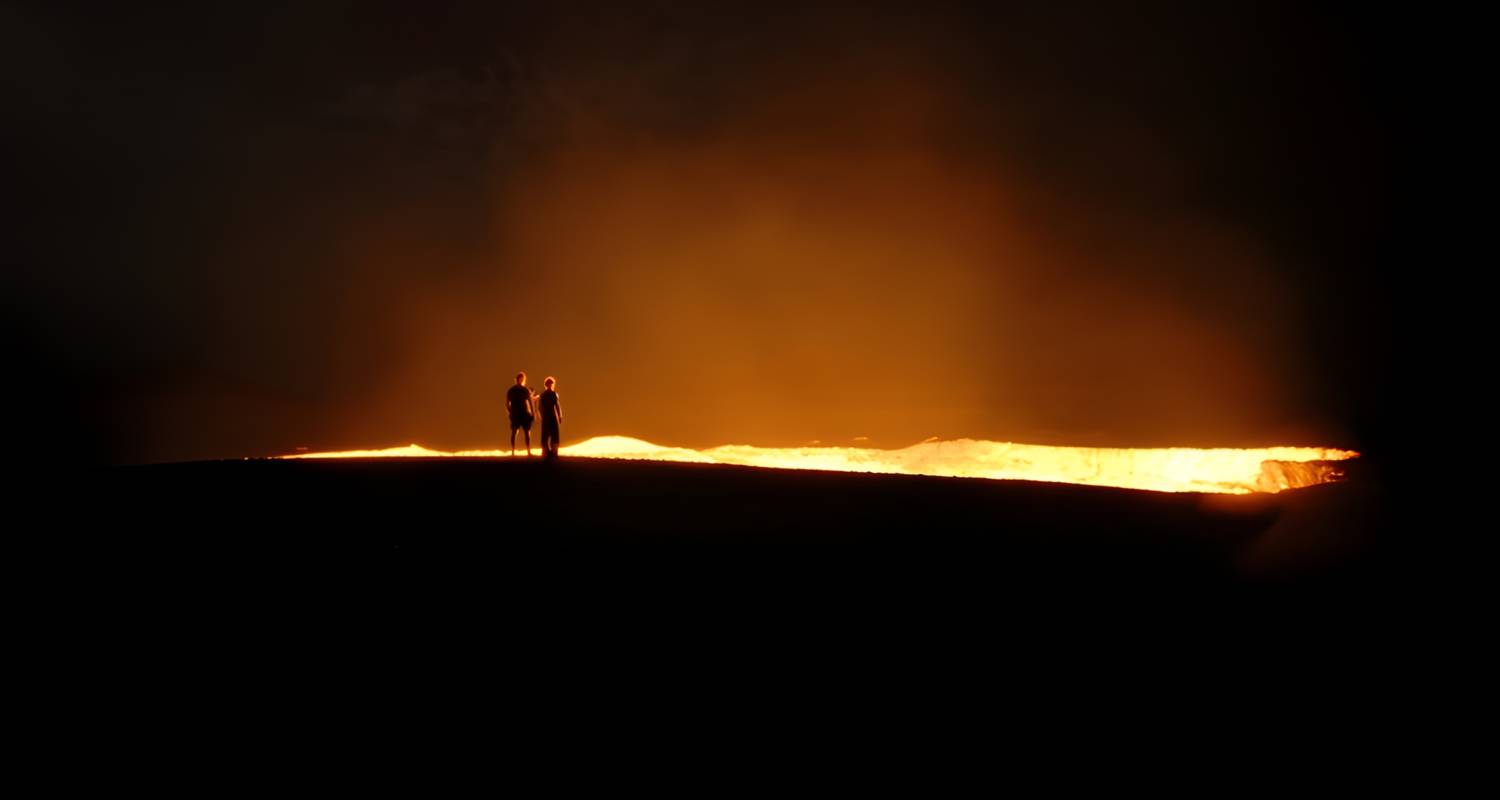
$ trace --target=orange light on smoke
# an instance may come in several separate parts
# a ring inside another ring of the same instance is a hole
[[[1338,463],[1359,456],[1353,451],[1312,447],[1280,447],[1245,449],[1061,447],[975,440],[927,441],[897,450],[845,447],[764,448],[746,445],[728,445],[700,450],[662,446],[623,436],[600,436],[560,449],[563,455],[577,457],[738,465],[758,467],[1057,482],[1170,492],[1248,493],[1275,492],[1338,480],[1343,475]],[[464,457],[510,457],[510,450],[434,451],[414,444],[390,449],[298,454],[283,458]]]

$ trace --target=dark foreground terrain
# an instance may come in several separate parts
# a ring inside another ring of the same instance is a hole
[[[1013,586],[1042,586],[1058,593],[1147,593],[1166,587],[1324,586],[1360,580],[1369,567],[1377,512],[1373,490],[1356,475],[1350,481],[1267,496],[1204,496],[1054,484],[602,460],[370,459],[334,461],[243,460],[113,468],[93,473],[89,490],[59,511],[86,524],[77,545],[157,573],[285,580],[310,569],[329,585],[370,581],[382,587],[488,584],[551,594],[633,596],[670,587],[776,597],[778,591],[957,592],[981,596]]]
[[[38,575],[19,616],[41,633],[37,650],[70,686],[92,687],[81,702],[124,708],[122,720],[155,715],[165,699],[190,710],[203,698],[235,698],[243,713],[298,716],[336,695],[359,715],[387,712],[390,692],[443,700],[456,713],[489,703],[488,721],[529,702],[549,717],[559,699],[586,695],[654,701],[641,686],[709,686],[714,697],[789,682],[800,696],[821,696],[825,684],[853,691],[861,708],[879,710],[892,691],[957,692],[954,709],[976,701],[974,686],[1006,687],[1007,697],[1045,701],[1042,684],[1076,694],[1114,675],[1112,693],[1160,705],[1129,673],[1191,690],[1185,702],[1233,696],[1272,677],[1316,690],[1348,683],[1382,660],[1347,657],[1336,668],[1320,666],[1315,653],[1345,653],[1352,635],[1383,642],[1395,628],[1378,576],[1379,495],[1364,478],[1271,496],[1209,497],[1048,484],[591,460],[234,461],[111,468],[90,473],[80,485],[45,475],[36,490],[55,573]],[[1030,677],[996,680],[998,672],[1019,669]]]

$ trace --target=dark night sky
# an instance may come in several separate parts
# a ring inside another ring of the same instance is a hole
[[[846,443],[857,435],[891,448],[932,436],[1114,446],[1314,444],[1379,448],[1389,145],[1375,35],[1350,18],[1306,13],[1301,4],[1022,4],[1015,8],[877,4],[808,7],[536,4],[383,2],[114,9],[0,6],[6,166],[14,196],[4,281],[6,339],[27,389],[9,397],[20,442],[92,461],[137,462],[420,443],[441,448],[499,446],[501,393],[516,369],[559,376],[572,439],[613,432],[676,445]]]

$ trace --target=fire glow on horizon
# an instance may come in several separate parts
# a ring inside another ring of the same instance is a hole
[[[1343,474],[1337,463],[1359,456],[1353,451],[1314,447],[1277,447],[1254,449],[1142,448],[1102,448],[1033,445],[965,439],[945,441],[930,440],[897,450],[823,446],[780,448],[728,445],[700,450],[663,446],[624,436],[600,436],[561,448],[561,455],[576,457],[736,465],[757,467],[1056,482],[1158,491],[1245,494],[1260,492],[1271,493],[1339,480]],[[415,457],[510,457],[510,450],[437,451],[414,445],[384,449],[312,453],[282,456],[291,459]]]

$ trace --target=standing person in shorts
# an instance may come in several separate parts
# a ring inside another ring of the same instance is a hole
[[[510,423],[511,456],[515,456],[515,439],[517,430],[524,431],[527,455],[531,457],[530,440],[530,431],[534,418],[533,393],[525,386],[526,378],[525,372],[518,372],[515,377],[515,385],[508,389],[505,401]]]
[[[557,380],[549,375],[544,381],[545,390],[539,395],[537,405],[541,418],[541,441],[544,458],[557,458],[560,438],[561,413],[558,395],[554,388]]]

